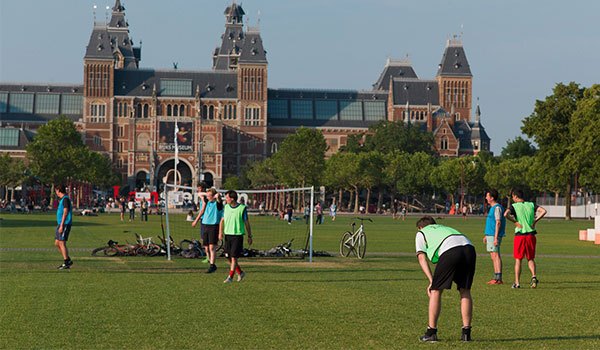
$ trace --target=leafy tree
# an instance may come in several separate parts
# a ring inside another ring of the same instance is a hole
[[[407,124],[401,121],[397,122],[389,121],[381,121],[369,127],[369,132],[365,137],[364,148],[368,151],[378,151],[384,153],[388,153],[396,151],[411,153],[419,152],[434,153],[433,142],[433,134],[428,132],[423,132],[418,125],[412,124]]]
[[[35,175],[47,183],[53,183],[63,182],[68,177],[80,179],[80,174],[85,171],[87,164],[84,154],[87,149],[83,143],[81,135],[77,130],[71,121],[62,116],[40,127],[36,136],[33,141],[26,146],[27,153],[27,157],[31,171]]]
[[[402,175],[397,184],[397,188],[399,192],[407,196],[407,203],[408,201],[408,196],[425,192],[431,188],[430,175],[435,166],[434,158],[429,154],[422,152],[418,152],[408,156],[406,167]]]
[[[577,108],[572,117],[570,132],[570,136],[573,141],[569,148],[569,153],[566,160],[570,165],[570,167],[576,169],[579,184],[595,191],[600,191],[600,84],[596,84],[585,90],[582,99],[577,102]]]
[[[527,140],[519,136],[512,140],[508,140],[506,146],[502,149],[501,156],[504,159],[514,159],[519,158],[525,156],[534,156],[537,151],[535,147]]]
[[[278,181],[275,171],[273,163],[273,158],[268,158],[261,161],[250,163],[249,167],[247,171],[247,176],[250,183],[251,187],[257,188],[267,186],[275,185]]]
[[[383,201],[383,193],[385,182],[385,156],[381,152],[373,151],[360,154],[360,168],[362,172],[363,180],[361,184],[367,191],[366,207],[368,211],[370,200],[372,188],[378,188],[378,198],[377,211],[380,211]]]
[[[572,82],[567,85],[560,83],[556,85],[551,96],[546,97],[544,101],[536,101],[534,112],[524,120],[522,130],[528,137],[532,137],[539,147],[539,151],[536,158],[536,167],[543,172],[536,174],[541,180],[536,182],[541,185],[538,189],[556,191],[556,188],[552,188],[554,183],[562,184],[560,191],[566,195],[566,219],[570,220],[571,192],[572,182],[577,171],[577,162],[569,159],[569,154],[573,144],[578,137],[576,133],[572,132],[572,123],[573,115],[577,108],[578,103],[583,97],[584,88],[580,88],[578,84]],[[544,182],[549,186],[543,186]]]
[[[327,185],[337,189],[342,188],[350,191],[354,196],[354,213],[358,212],[358,193],[362,183],[363,183],[360,160],[363,156],[352,153],[340,153],[338,152],[331,157],[327,162],[327,166],[324,178]],[[350,208],[351,203],[350,201],[347,208]]]
[[[13,187],[10,199],[14,198],[14,188],[22,183],[26,177],[25,173],[26,167],[22,160],[14,158],[12,158],[7,152],[0,157],[0,186]],[[8,201],[8,191],[5,191],[6,198]]]
[[[360,133],[358,134],[352,134],[347,136],[346,143],[344,146],[340,147],[339,151],[342,152],[359,153],[367,150],[363,147],[363,139],[365,134],[364,133]]]
[[[222,186],[224,189],[237,190],[242,189],[243,187],[240,177],[229,174],[226,178],[225,184],[224,182]]]
[[[406,171],[410,166],[410,155],[407,153],[396,151],[397,152],[390,153],[386,155],[386,163],[385,172],[388,186],[391,188],[391,203],[393,203],[397,193],[400,182],[405,176]]]
[[[504,159],[501,163],[491,166],[484,176],[486,182],[490,187],[495,189],[499,192],[500,196],[510,199],[511,192],[515,189],[521,189],[527,192],[529,180],[529,169],[534,165],[534,158],[529,156],[526,156],[515,159]]]
[[[321,181],[321,177],[325,167],[325,152],[327,149],[327,144],[320,130],[302,127],[293,135],[287,136],[281,144],[279,150],[273,157],[273,163],[276,175],[282,181],[288,185],[295,186],[319,185]]]

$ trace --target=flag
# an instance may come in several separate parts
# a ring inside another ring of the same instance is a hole
[[[410,112],[409,103],[407,100],[406,107],[406,114],[408,123],[410,123]]]
[[[178,136],[179,130],[178,125],[176,120],[175,124],[174,133],[174,143],[175,147],[174,152],[174,184],[176,187],[177,183],[177,167],[179,162],[178,155]]]

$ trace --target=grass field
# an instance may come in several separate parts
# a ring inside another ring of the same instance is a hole
[[[72,270],[60,271],[55,268],[62,262],[58,251],[10,250],[6,248],[53,248],[55,215],[0,214],[0,294],[2,298],[0,344],[1,349],[307,349],[380,349],[441,348],[501,349],[524,348],[547,349],[600,349],[600,246],[578,241],[578,231],[593,224],[581,221],[542,220],[538,225],[538,289],[511,290],[514,261],[510,256],[503,256],[505,285],[491,286],[485,284],[493,275],[491,259],[479,255],[472,293],[474,301],[473,343],[460,343],[460,320],[458,292],[444,291],[438,334],[441,340],[438,344],[420,344],[417,339],[425,330],[427,319],[427,281],[413,254],[416,216],[402,222],[376,216],[366,227],[368,239],[367,256],[362,262],[354,258],[315,258],[313,263],[297,260],[245,259],[240,263],[248,275],[242,283],[222,284],[228,270],[224,259],[217,260],[218,272],[211,275],[202,274],[206,267],[199,260],[131,257],[117,258],[93,258],[89,251],[71,251],[74,263]],[[121,223],[116,213],[95,217],[75,217],[69,247],[90,249],[101,246],[109,239],[124,241],[133,239],[123,230],[135,230],[145,236],[156,236],[160,230],[159,216],[151,216],[148,223]],[[338,220],[315,227],[314,249],[338,252],[340,234],[348,228],[349,217],[338,216]],[[482,238],[483,218],[458,219],[449,218],[439,222],[462,230],[474,243],[479,254],[486,253]],[[285,223],[251,216],[255,237],[266,227]],[[512,234],[503,243],[503,253],[511,254]],[[529,273],[524,264],[523,283],[528,281]]]

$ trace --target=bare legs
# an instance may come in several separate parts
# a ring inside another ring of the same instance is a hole
[[[521,264],[522,259],[515,259],[515,282],[516,284],[520,284]],[[532,276],[536,276],[536,265],[534,259],[530,259],[532,260],[528,260],[528,267],[532,275]]]
[[[69,258],[68,251],[65,241],[55,240],[55,245],[59,250],[62,255],[64,260],[68,260]]]
[[[441,309],[441,297],[443,290],[431,290],[429,305],[429,321],[428,326],[431,328],[437,328],[437,322]],[[470,289],[459,289],[461,300],[461,312],[463,324],[464,327],[467,327],[471,325],[472,313],[472,300],[470,292]]]
[[[494,270],[496,274],[501,273],[502,273],[502,262],[500,254],[497,252],[492,252],[491,251],[490,256],[493,262]]]

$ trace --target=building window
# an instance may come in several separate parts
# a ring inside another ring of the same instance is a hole
[[[249,126],[259,126],[260,124],[260,107],[247,107],[245,110],[245,120],[244,125]]]
[[[8,93],[4,92],[0,93],[0,112],[3,113],[7,112],[8,102]]]
[[[315,101],[315,105],[316,119],[319,120],[338,120],[338,110],[337,101]]]
[[[340,120],[352,120],[359,121],[363,120],[363,116],[362,103],[359,101],[340,101]]]
[[[33,94],[19,93],[11,93],[10,98],[10,104],[9,113],[33,113],[33,106],[34,96]]]
[[[117,142],[116,149],[117,147],[116,151],[120,153],[123,152],[123,142]]]
[[[19,129],[7,128],[0,128],[0,146],[18,146],[19,144],[19,135],[20,133]]]
[[[192,96],[192,80],[173,80],[161,79],[160,84],[161,88],[160,95],[165,96]]]
[[[93,102],[90,106],[90,122],[95,123],[100,123],[105,121],[106,111],[106,105],[102,103]]]
[[[205,119],[206,120],[208,116],[208,109],[207,105],[203,105],[202,108],[202,119]]]
[[[122,126],[117,126],[117,137],[123,137],[124,135],[124,127]]]
[[[473,147],[475,150],[479,150],[479,142],[477,141],[473,141]]]
[[[271,146],[271,153],[273,154],[277,152],[278,150],[278,144],[274,142],[273,142]]]
[[[142,116],[142,107],[141,103],[138,103],[136,106],[136,118],[141,118]]]
[[[455,119],[456,121],[460,120],[460,113],[456,112],[458,113],[455,113]]]
[[[62,95],[61,113],[69,115],[78,114],[80,115],[83,114],[83,95]]]
[[[442,150],[447,150],[448,148],[448,139],[444,137],[444,138],[441,139],[441,143],[440,148]]]
[[[257,140],[251,139],[248,144],[248,148],[250,149],[254,149],[256,146],[256,141]]]
[[[186,116],[185,111],[185,105],[181,105],[179,111],[180,112],[180,116]]]
[[[59,101],[60,95],[56,94],[37,94],[35,104],[35,112],[38,114],[58,114],[59,110]]]
[[[93,144],[97,146],[101,146],[102,144],[102,140],[99,136],[95,135],[93,138]]]
[[[291,119],[313,119],[313,100],[291,100]]]
[[[268,99],[268,118],[277,119],[288,119],[288,100],[280,100]],[[337,106],[336,109],[337,111]]]
[[[148,104],[144,104],[143,116],[144,118],[148,118],[149,114],[149,106]]]
[[[168,116],[172,116],[172,108],[171,104],[168,104],[167,106],[167,110],[166,115]]]
[[[122,158],[118,158],[117,161],[117,168],[122,169],[123,167],[123,162]]]
[[[208,113],[208,118],[209,120],[213,120],[214,118],[214,106],[210,105],[212,106],[209,106]]]

